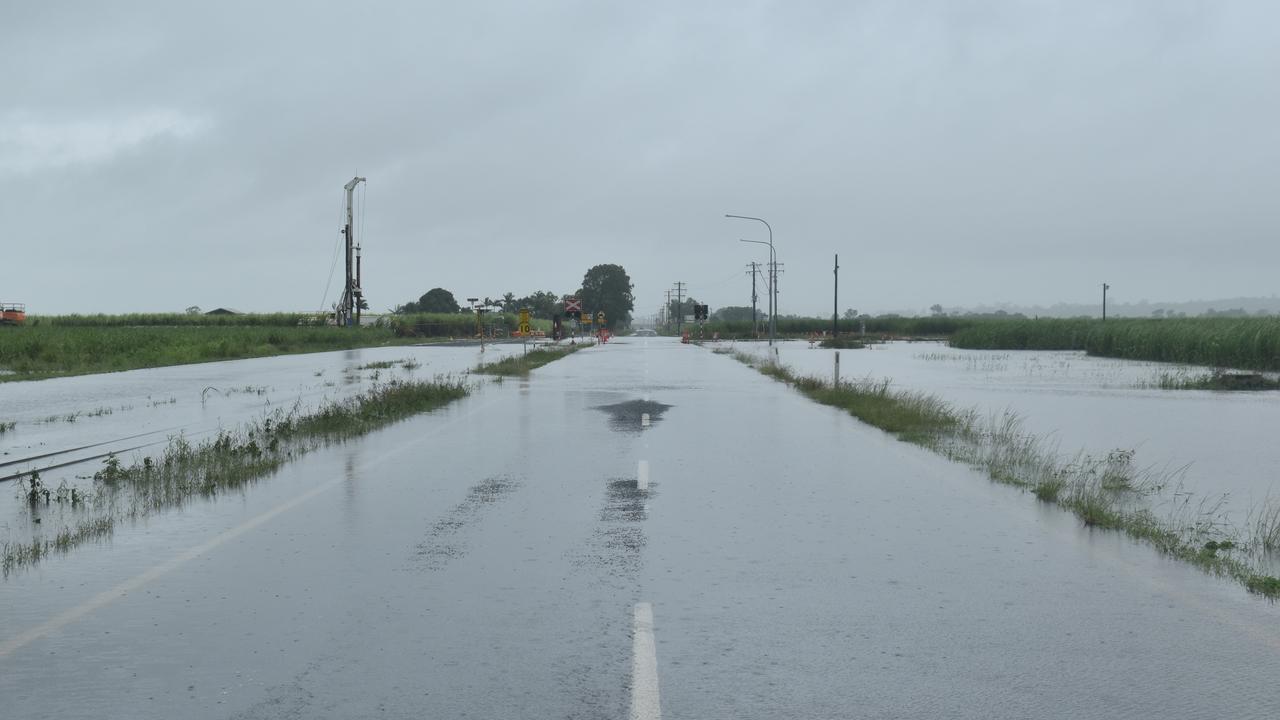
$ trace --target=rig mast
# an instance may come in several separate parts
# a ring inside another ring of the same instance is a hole
[[[361,301],[363,297],[360,274],[360,246],[355,243],[353,219],[353,198],[355,186],[367,179],[356,176],[345,185],[345,225],[343,229],[345,240],[345,280],[344,291],[338,305],[335,319],[339,326],[359,325]]]

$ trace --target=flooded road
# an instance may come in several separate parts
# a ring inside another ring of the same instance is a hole
[[[482,384],[471,397],[361,439],[314,452],[245,491],[118,529],[110,541],[56,557],[0,581],[0,693],[6,718],[629,717],[711,718],[950,717],[1272,717],[1280,701],[1280,610],[1225,580],[1214,579],[1113,533],[1086,531],[1074,518],[807,399],[727,357],[664,339],[634,338],[587,349],[535,371],[530,379]],[[421,373],[440,372],[437,350],[423,353]]]

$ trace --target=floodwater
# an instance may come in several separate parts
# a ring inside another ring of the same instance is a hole
[[[72,485],[108,452],[163,447],[169,437],[182,434],[194,441],[246,421],[258,419],[277,409],[309,411],[322,404],[368,390],[372,385],[394,379],[429,379],[438,375],[461,375],[482,362],[492,362],[522,349],[518,344],[487,345],[483,354],[478,347],[395,346],[206,363],[27,382],[0,383],[0,422],[14,422],[17,426],[0,435],[0,478],[88,457],[84,464],[42,472],[46,481],[66,478]]]
[[[1136,450],[1134,464],[1173,479],[1167,497],[1176,489],[1182,502],[1189,493],[1210,508],[1225,496],[1219,519],[1237,527],[1247,522],[1250,511],[1260,508],[1271,498],[1280,503],[1280,445],[1271,440],[1270,430],[1280,426],[1280,391],[1216,391],[1159,389],[1156,384],[1161,373],[1192,375],[1209,371],[1203,367],[1092,357],[1076,351],[986,351],[949,348],[945,343],[893,342],[857,350],[834,351],[810,347],[804,342],[783,342],[778,347],[779,361],[803,374],[832,378],[835,352],[839,352],[842,380],[890,378],[894,388],[929,392],[962,409],[977,409],[983,416],[996,417],[1008,411],[1017,415],[1028,432],[1047,439],[1068,457],[1080,452],[1099,458],[1114,450]],[[733,348],[764,357],[769,351],[763,343],[739,343]]]
[[[482,363],[490,363],[524,350],[518,343],[477,346],[399,346],[292,355],[177,366],[27,382],[0,383],[0,421],[17,423],[0,437],[0,541],[31,537],[34,519],[17,491],[19,477],[38,469],[44,486],[92,489],[94,474],[113,452],[123,461],[135,462],[143,455],[159,456],[173,437],[182,436],[194,443],[209,439],[219,431],[281,411],[309,412],[325,404],[370,390],[373,386],[393,380],[428,379],[438,376],[460,376]],[[42,509],[41,522],[57,525],[73,510],[54,505]]]
[[[665,339],[621,339],[550,364],[523,381],[484,384],[472,397],[354,441],[316,451],[245,491],[118,529],[111,541],[54,557],[0,581],[0,692],[6,718],[628,717],[634,696],[656,697],[669,718],[969,717],[973,718],[1272,717],[1280,702],[1280,608],[1111,532],[1089,532],[1069,515],[802,397],[731,359]],[[657,683],[639,673],[641,617],[651,608]]]

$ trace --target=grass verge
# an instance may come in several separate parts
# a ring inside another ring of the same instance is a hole
[[[0,381],[15,381],[287,354],[329,351],[417,342],[413,337],[399,337],[388,327],[344,328],[308,325],[282,327],[267,325],[158,326],[62,325],[55,323],[0,329],[0,366]]]
[[[1251,592],[1273,599],[1280,598],[1280,579],[1263,571],[1268,554],[1280,546],[1280,505],[1271,505],[1257,514],[1251,526],[1242,530],[1230,528],[1222,521],[1222,501],[1194,504],[1186,493],[1175,492],[1165,515],[1159,516],[1144,501],[1175,485],[1184,469],[1136,468],[1132,450],[1115,450],[1103,456],[1078,455],[1066,461],[1041,439],[1024,431],[1017,416],[1007,413],[999,418],[981,419],[975,411],[960,411],[934,396],[891,389],[888,381],[843,381],[838,384],[816,378],[796,375],[792,370],[737,351],[732,357],[824,404],[837,407],[908,442],[912,442],[986,472],[993,481],[1031,491],[1040,501],[1058,505],[1076,515],[1086,527],[1118,531],[1210,573],[1232,578]]]
[[[91,492],[67,487],[65,482],[56,489],[46,487],[37,472],[21,481],[18,489],[36,519],[61,519],[61,529],[46,537],[37,523],[30,539],[0,543],[0,569],[6,577],[14,569],[35,564],[52,553],[64,553],[88,541],[109,536],[121,520],[137,521],[160,511],[181,507],[195,497],[213,497],[257,481],[276,471],[286,462],[330,442],[356,437],[412,416],[444,406],[469,394],[467,386],[460,380],[438,378],[432,381],[394,381],[379,385],[362,394],[328,404],[311,413],[279,410],[260,421],[218,434],[214,439],[195,445],[182,436],[172,438],[162,454],[155,458],[148,456],[131,465],[124,465],[117,456],[109,456],[95,475]]]
[[[475,373],[503,376],[528,376],[532,370],[564,357],[586,346],[585,344],[541,348],[530,351],[522,355],[508,357],[492,363],[483,364],[474,369]]]

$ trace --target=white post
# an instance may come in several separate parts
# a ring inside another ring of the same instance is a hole
[[[834,379],[833,386],[838,387],[840,383],[840,354],[838,350],[834,354]]]

